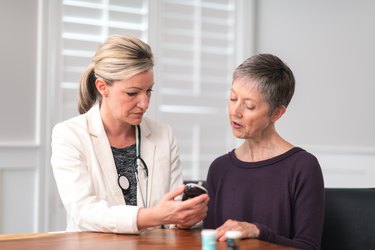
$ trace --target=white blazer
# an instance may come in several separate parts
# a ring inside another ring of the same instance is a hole
[[[67,213],[67,231],[93,231],[123,233],[137,233],[137,215],[139,208],[143,206],[142,198],[138,185],[137,206],[126,205],[121,189],[118,184],[118,176],[110,145],[102,123],[98,103],[88,111],[88,112],[58,124],[54,128],[52,134],[52,151],[51,164],[60,196]],[[179,157],[179,153],[175,138],[170,127],[164,124],[158,123],[145,116],[141,123],[141,155],[148,167],[149,176],[146,196],[146,179],[143,169],[138,169],[140,185],[142,186],[143,197],[147,200],[148,207],[153,207],[172,189],[183,184]]]

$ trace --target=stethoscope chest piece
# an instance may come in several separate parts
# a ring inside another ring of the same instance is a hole
[[[140,151],[141,145],[140,147],[141,141],[141,134],[140,127],[138,124],[136,127],[136,158],[135,158],[133,166],[137,184],[135,185],[139,185],[139,189],[142,200],[144,207],[147,207],[147,203],[148,175],[148,169],[146,164],[142,158],[141,157]],[[128,178],[122,174],[120,175],[119,173],[118,181],[118,185],[120,186],[124,193],[126,193],[130,191],[130,183]],[[144,196],[140,184],[138,176],[138,171],[137,169],[139,165],[144,170],[146,181],[146,189],[145,196],[146,194],[146,199],[144,199]]]
[[[120,175],[118,179],[118,183],[121,188],[125,191],[127,191],[129,189],[130,185],[130,183],[127,177],[123,175]]]

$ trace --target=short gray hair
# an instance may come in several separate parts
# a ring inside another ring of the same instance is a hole
[[[292,71],[285,63],[276,56],[269,54],[257,54],[247,59],[235,69],[233,76],[233,80],[236,80],[237,78],[250,80],[254,82],[265,100],[269,105],[269,116],[273,113],[277,107],[283,106],[287,107],[291,101],[295,88],[295,79]]]

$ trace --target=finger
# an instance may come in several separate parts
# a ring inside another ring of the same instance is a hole
[[[183,206],[187,208],[188,207],[193,207],[198,205],[202,203],[208,203],[209,198],[207,194],[203,194],[196,197],[192,198],[191,198],[182,202],[184,204]]]
[[[181,224],[186,225],[188,227],[189,227],[201,221],[202,221],[203,217],[202,219],[202,216],[198,215],[199,216],[194,215],[196,216],[190,216],[186,218],[186,219],[181,222]]]
[[[219,235],[217,235],[217,240],[220,241],[226,241],[225,231],[222,235],[222,233]]]
[[[217,239],[220,239],[224,234],[225,236],[226,229],[224,225],[221,225],[223,226],[217,228],[216,231],[216,235]]]
[[[164,196],[164,199],[169,200],[174,200],[174,198],[182,194],[184,190],[185,186],[186,185],[182,185],[182,186],[176,188],[168,193]]]
[[[208,212],[207,206],[196,206],[194,207],[182,209],[180,211],[183,219],[184,218],[186,219],[184,220],[189,220],[189,218],[197,218],[199,221],[207,216],[207,210]]]

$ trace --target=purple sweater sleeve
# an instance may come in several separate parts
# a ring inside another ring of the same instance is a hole
[[[324,185],[321,170],[318,161],[311,155],[310,159],[303,159],[304,167],[299,169],[299,171],[295,171],[295,168],[288,170],[294,170],[294,172],[289,173],[292,193],[293,209],[292,213],[293,229],[290,239],[279,235],[264,225],[257,224],[261,231],[259,239],[277,243],[282,245],[291,246],[301,249],[320,249],[321,238],[322,234],[324,219]]]

